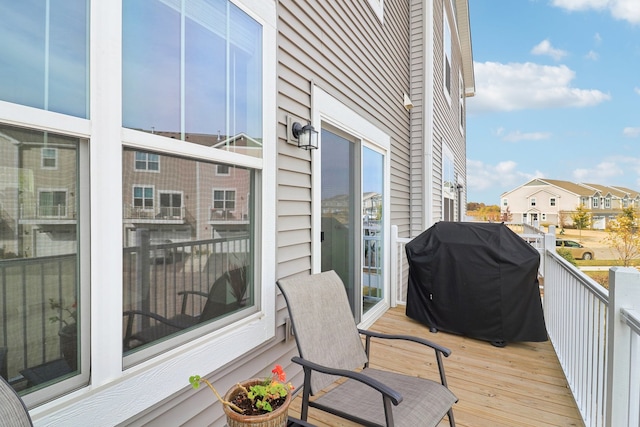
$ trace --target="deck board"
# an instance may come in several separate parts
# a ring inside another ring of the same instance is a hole
[[[490,343],[443,332],[431,333],[427,327],[406,317],[403,306],[390,310],[370,328],[376,331],[420,336],[452,349],[451,357],[443,359],[449,387],[460,400],[454,407],[455,424],[460,427],[503,427],[580,426],[584,425],[553,348],[549,341],[540,343],[510,343],[504,348],[493,347]],[[374,343],[371,361],[372,367],[388,369],[438,380],[437,371],[432,353],[415,352],[416,345],[395,340],[383,345],[379,340]],[[308,421],[320,427],[353,427],[358,425],[311,408]],[[290,411],[293,416],[299,416],[300,400],[298,395],[292,403]],[[446,417],[441,426],[449,426]]]

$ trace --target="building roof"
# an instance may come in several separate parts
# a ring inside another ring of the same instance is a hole
[[[579,196],[589,197],[598,192],[603,195],[610,194],[617,198],[623,198],[626,196],[633,198],[640,197],[640,193],[638,191],[629,189],[624,187],[614,186],[609,186],[601,184],[585,183],[576,183],[568,181],[542,178],[535,178],[519,187],[520,188],[530,186],[543,186],[548,185],[556,187],[575,194]],[[507,194],[514,191],[516,189],[502,193],[503,198]]]
[[[468,0],[456,0],[455,7],[457,19],[462,60],[462,64],[465,88],[465,96],[470,97],[475,95],[475,81],[472,50],[470,23]]]

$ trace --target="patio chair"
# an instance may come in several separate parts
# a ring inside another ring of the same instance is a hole
[[[4,427],[29,427],[33,425],[30,415],[24,403],[20,397],[4,378],[0,376],[0,424]]]
[[[343,282],[333,270],[308,276],[298,276],[279,280],[277,284],[286,300],[299,353],[292,361],[301,365],[304,372],[304,384],[302,394],[301,419],[306,422],[310,406],[366,426],[437,426],[447,413],[450,425],[455,426],[452,407],[458,399],[447,387],[442,358],[450,355],[450,350],[422,338],[400,335],[391,335],[358,329],[354,321]],[[427,346],[435,351],[435,357],[439,370],[440,382],[368,367],[372,338],[379,339],[405,340]],[[345,380],[334,384],[340,377]],[[365,337],[365,347],[361,336]],[[327,389],[330,384],[336,386]],[[315,398],[310,400],[312,394]]]
[[[226,304],[226,296],[227,288],[235,277],[242,276],[244,279],[244,273],[237,273],[245,270],[245,266],[224,273],[213,282],[208,293],[199,291],[182,291],[177,294],[182,296],[181,312],[171,318],[167,318],[155,313],[139,310],[129,310],[124,312],[126,326],[123,341],[123,349],[127,351],[137,346],[153,342],[185,329],[189,328],[235,310],[239,306],[231,304]],[[205,297],[206,301],[202,311],[198,316],[187,314],[188,299],[190,295],[196,297]],[[155,320],[153,325],[134,332],[134,321],[137,315]]]

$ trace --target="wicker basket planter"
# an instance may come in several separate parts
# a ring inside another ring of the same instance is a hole
[[[227,419],[228,427],[243,427],[247,426],[256,427],[284,427],[287,425],[289,405],[291,401],[291,392],[289,391],[283,404],[276,408],[271,412],[261,415],[244,415],[236,412],[224,404],[224,409]],[[242,391],[239,387],[235,386],[228,391],[224,397],[225,401],[233,401],[236,395]],[[241,383],[247,390],[250,386],[262,383],[264,379],[252,379]]]

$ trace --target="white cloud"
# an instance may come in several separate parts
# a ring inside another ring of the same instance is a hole
[[[537,45],[532,48],[531,53],[535,55],[546,55],[551,56],[554,60],[558,61],[568,54],[566,51],[559,49],[553,47],[548,39],[541,42]]]
[[[627,137],[634,138],[639,137],[640,135],[640,127],[625,127],[623,130],[623,135]]]
[[[467,159],[467,183],[471,190],[482,191],[490,189],[497,186],[501,192],[506,191],[536,177],[543,177],[542,173],[537,171],[533,174],[524,173],[517,170],[518,166],[516,162],[510,160],[501,162],[496,165],[485,164],[482,161]]]
[[[640,89],[639,87],[635,87],[634,90],[639,96],[640,94]]]
[[[587,107],[599,104],[610,99],[610,95],[595,89],[584,89],[574,88],[569,85],[575,77],[575,73],[565,65],[555,66],[546,66],[528,62],[522,63],[474,62],[474,66],[476,85],[476,95],[468,101],[468,113],[496,111],[512,111],[516,110],[573,107]]]
[[[637,0],[552,0],[551,3],[554,6],[566,9],[572,11],[583,11],[587,10],[608,11],[615,18],[621,20],[625,20],[633,24],[640,24],[640,2]]]
[[[573,170],[573,177],[578,182],[600,182],[604,183],[609,182],[608,178],[623,175],[624,173],[621,166],[613,160],[608,160],[600,163],[593,168],[581,168]]]
[[[599,57],[598,53],[592,50],[590,50],[585,56],[585,58],[590,60],[597,61]]]
[[[519,131],[515,131],[508,134],[504,136],[503,140],[510,142],[517,142],[522,140],[535,141],[542,140],[550,138],[551,134],[547,132],[537,132],[523,133]]]

